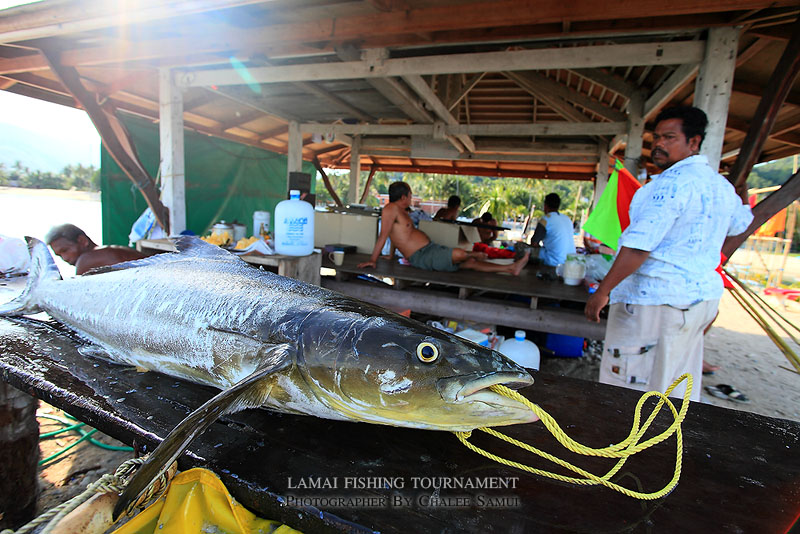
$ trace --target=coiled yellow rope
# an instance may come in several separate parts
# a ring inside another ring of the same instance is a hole
[[[475,452],[500,463],[535,474],[565,482],[582,485],[602,485],[631,497],[644,500],[654,500],[668,494],[677,484],[680,477],[682,462],[682,438],[681,425],[688,410],[693,381],[692,374],[683,374],[664,393],[653,391],[645,393],[639,400],[635,408],[633,425],[629,434],[623,441],[605,448],[592,448],[577,442],[568,436],[548,413],[516,392],[502,385],[491,386],[492,391],[524,404],[536,414],[550,433],[567,449],[580,455],[613,458],[620,458],[614,467],[604,475],[598,476],[525,443],[519,441],[488,427],[478,428],[483,432],[549,460],[583,477],[579,478],[570,477],[542,470],[497,456],[468,442],[472,432],[453,432],[466,447]],[[631,490],[609,480],[622,468],[629,457],[669,438],[672,434],[676,435],[677,444],[675,470],[672,478],[663,489],[650,493]],[[645,441],[640,441],[665,403],[669,407],[674,419],[673,423],[661,433]],[[686,387],[680,411],[678,411],[668,397],[673,390],[685,379]],[[657,397],[659,400],[646,422],[640,426],[643,405],[650,397]]]

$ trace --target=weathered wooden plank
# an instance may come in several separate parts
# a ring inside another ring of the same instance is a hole
[[[271,413],[263,410],[248,410],[224,417],[194,442],[179,462],[182,469],[201,465],[217,472],[238,502],[263,516],[284,522],[308,534],[335,532],[427,533],[432,532],[616,532],[646,530],[661,532],[715,532],[721,529],[742,532],[788,532],[794,524],[800,499],[800,466],[791,452],[800,446],[800,424],[692,402],[683,425],[683,469],[677,489],[659,501],[638,501],[601,487],[580,487],[558,483],[505,467],[468,451],[451,434]],[[214,389],[80,355],[71,339],[45,326],[0,319],[0,376],[13,386],[64,410],[114,438],[150,451],[186,414],[213,395]],[[521,393],[555,417],[574,439],[596,447],[616,442],[627,436],[638,392],[591,382],[533,372],[536,383]],[[668,482],[675,462],[675,442],[674,438],[630,459],[614,482],[651,492]],[[614,463],[608,459],[573,457],[538,423],[506,427],[504,432],[539,449],[574,462],[594,472],[605,473]],[[558,469],[543,460],[516,452],[503,442],[490,440],[477,431],[472,440],[501,456],[518,458],[536,467],[549,470]],[[470,479],[514,480],[512,488],[458,489],[420,487],[424,483]],[[332,506],[318,499],[338,497],[377,499],[374,506]],[[297,490],[298,480],[313,477],[339,482],[337,488]],[[364,482],[380,478],[395,483],[345,488],[345,477]],[[470,499],[467,506],[431,502],[431,497]],[[672,420],[662,414],[654,421],[654,430],[662,431]],[[509,498],[505,505],[478,503],[478,498]],[[299,498],[317,498],[305,506]]]

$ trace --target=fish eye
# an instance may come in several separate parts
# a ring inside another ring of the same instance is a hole
[[[417,347],[416,352],[419,360],[425,363],[431,363],[437,359],[439,355],[439,349],[433,344],[429,342],[421,342]]]

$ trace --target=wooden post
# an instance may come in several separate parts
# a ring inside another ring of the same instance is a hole
[[[299,123],[295,121],[290,121],[289,126],[289,141],[287,161],[287,175],[286,188],[288,193],[289,187],[289,175],[293,172],[302,172],[302,134],[300,130]]]
[[[645,123],[644,114],[644,108],[645,98],[643,93],[637,90],[632,93],[628,106],[628,125],[627,142],[625,150],[625,160],[624,165],[634,177],[638,177],[639,169],[639,161],[642,155],[643,137]]]
[[[594,193],[591,208],[592,211],[596,206],[598,201],[609,181],[609,168],[610,166],[609,147],[607,142],[601,142],[598,147],[598,168],[594,186]]]
[[[704,58],[699,68],[698,76],[695,83],[694,105],[707,113],[709,122],[701,150],[701,153],[707,156],[710,165],[714,170],[718,169],[722,149],[737,56],[739,28],[734,27],[710,28]]]
[[[159,125],[161,168],[161,182],[162,200],[170,213],[170,226],[166,231],[171,235],[177,235],[186,230],[185,173],[184,156],[183,99],[181,89],[175,85],[172,71],[168,68],[160,68],[159,73]]]
[[[39,430],[36,418],[36,409],[39,403],[35,398],[12,387],[4,382],[0,381],[0,450],[3,454],[0,458],[0,512],[0,529],[10,528],[15,529],[34,518],[39,491],[38,484]]]
[[[102,105],[98,104],[98,95],[89,91],[83,86],[80,76],[74,67],[66,66],[61,63],[59,50],[45,46],[40,49],[51,69],[70,93],[84,109],[97,129],[104,147],[126,175],[140,190],[160,226],[165,229],[169,228],[170,213],[161,202],[155,183],[139,160],[132,140],[124,125],[116,116],[114,107],[109,100]]]
[[[349,181],[348,198],[348,203],[353,204],[358,203],[360,166],[360,158],[361,138],[360,134],[353,137],[353,141],[351,147],[350,177]]]
[[[787,215],[788,219],[785,229],[785,240],[781,266],[777,274],[775,286],[780,288],[780,286],[788,257],[790,251],[796,225],[798,202],[796,201],[789,206]]]

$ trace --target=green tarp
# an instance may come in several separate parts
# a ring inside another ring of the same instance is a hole
[[[221,220],[232,222],[236,220],[247,225],[248,236],[252,234],[253,211],[268,210],[274,219],[275,205],[286,198],[287,156],[249,146],[185,130],[185,184],[187,229],[199,235],[205,235],[213,224]],[[101,158],[101,185],[103,244],[128,245],[128,237],[132,225],[147,206],[142,195],[103,148]],[[158,126],[144,119],[124,115],[123,120],[132,137],[142,164],[153,177],[157,176],[159,161],[159,135]],[[304,162],[302,171],[315,176],[313,164]],[[315,180],[311,179],[311,188],[314,193]]]

